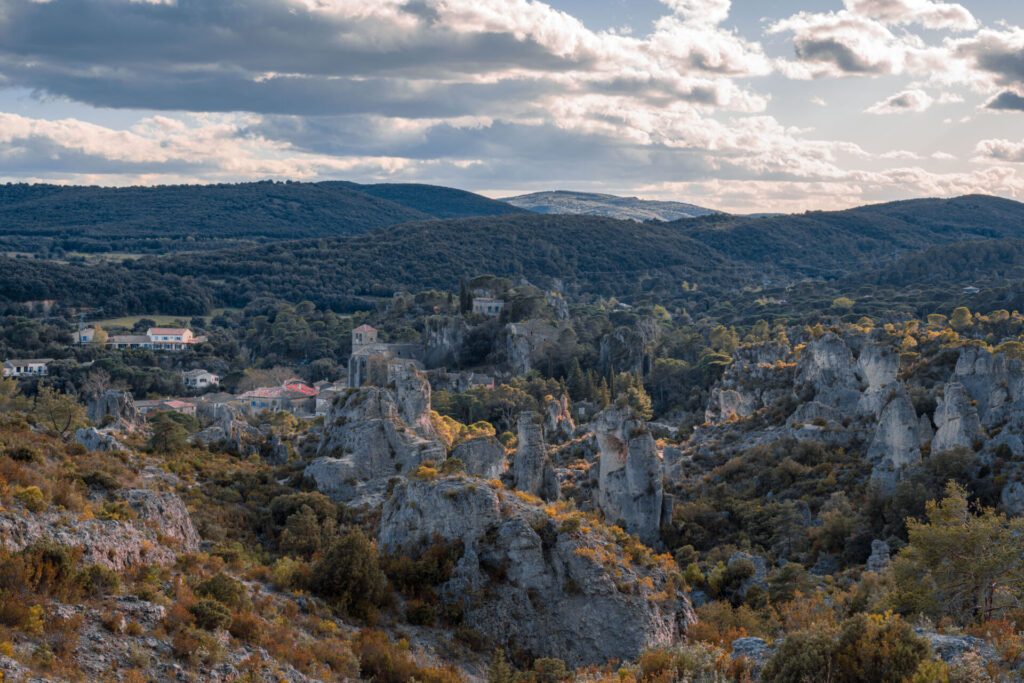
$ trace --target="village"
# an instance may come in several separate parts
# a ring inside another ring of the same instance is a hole
[[[410,366],[425,373],[434,389],[461,392],[477,387],[493,389],[498,375],[507,377],[527,373],[539,347],[552,342],[557,333],[557,327],[543,320],[506,324],[509,362],[502,367],[488,367],[486,372],[450,370],[448,364],[453,355],[451,329],[466,326],[461,317],[432,316],[426,323],[425,340],[418,342],[387,342],[379,329],[365,322],[351,330],[351,353],[343,369],[337,377],[311,382],[294,375],[276,383],[230,392],[222,384],[222,376],[204,367],[191,367],[177,371],[186,393],[159,397],[135,397],[134,403],[141,417],[148,419],[159,413],[177,413],[209,422],[225,411],[254,418],[263,413],[288,413],[301,420],[312,420],[326,415],[334,399],[349,390],[367,386],[387,386],[400,368]],[[185,354],[198,349],[209,339],[186,327],[153,327],[131,334],[109,334],[99,326],[92,327],[81,324],[73,336],[75,345],[86,348],[100,348],[112,351],[149,351],[170,355]],[[3,362],[2,377],[31,382],[47,381],[56,359],[44,358],[9,358]],[[498,320],[507,303],[489,289],[476,289],[470,295],[466,313],[477,320]],[[454,336],[461,337],[461,328]]]

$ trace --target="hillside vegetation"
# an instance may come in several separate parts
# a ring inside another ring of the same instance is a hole
[[[234,247],[247,242],[357,234],[404,222],[440,217],[509,214],[517,209],[468,192],[424,185],[366,185],[343,182],[300,183],[256,182],[255,183],[112,188],[14,184],[0,186],[0,249],[35,253],[100,252],[114,251],[159,253],[168,251]]]

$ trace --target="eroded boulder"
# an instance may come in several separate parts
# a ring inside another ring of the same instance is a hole
[[[451,579],[438,590],[442,600],[461,605],[466,623],[502,647],[513,648],[532,657],[560,657],[573,666],[602,663],[611,659],[632,660],[649,647],[667,646],[679,641],[695,618],[690,604],[672,577],[676,570],[659,562],[635,563],[628,559],[610,532],[554,518],[539,505],[527,503],[513,494],[462,477],[431,481],[404,479],[398,482],[383,509],[379,540],[382,550],[414,555],[435,538],[462,543],[463,553]]]

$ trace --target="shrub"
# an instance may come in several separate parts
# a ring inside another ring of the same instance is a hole
[[[376,630],[363,630],[358,633],[351,643],[352,649],[360,664],[360,673],[362,678],[371,679],[380,683],[405,683],[417,677],[418,668],[405,643],[393,644],[384,632]]]
[[[334,542],[314,567],[310,583],[311,589],[351,616],[367,619],[381,606],[387,603],[389,596],[386,577],[381,569],[377,549],[361,530],[354,528]]]
[[[248,595],[245,586],[239,581],[221,572],[196,586],[195,594],[211,598],[231,608],[238,609],[244,606],[248,601]]]
[[[230,611],[225,605],[214,599],[208,598],[203,598],[194,603],[189,610],[195,620],[196,625],[207,630],[215,630],[227,628],[232,624],[232,616]]]
[[[761,674],[762,683],[806,683],[810,681],[836,681],[836,669],[833,654],[834,644],[830,634],[812,631],[789,634],[766,664]]]
[[[14,499],[30,511],[35,513],[42,512],[46,507],[45,497],[41,489],[36,485],[25,487],[17,487],[14,494]]]

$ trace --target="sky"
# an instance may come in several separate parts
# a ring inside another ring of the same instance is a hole
[[[360,182],[423,182],[458,187],[497,197],[553,188],[685,201],[734,212],[797,212],[916,197],[986,193],[1024,200],[1024,2],[1016,0],[611,0],[0,0],[0,181],[112,185],[344,179]]]

